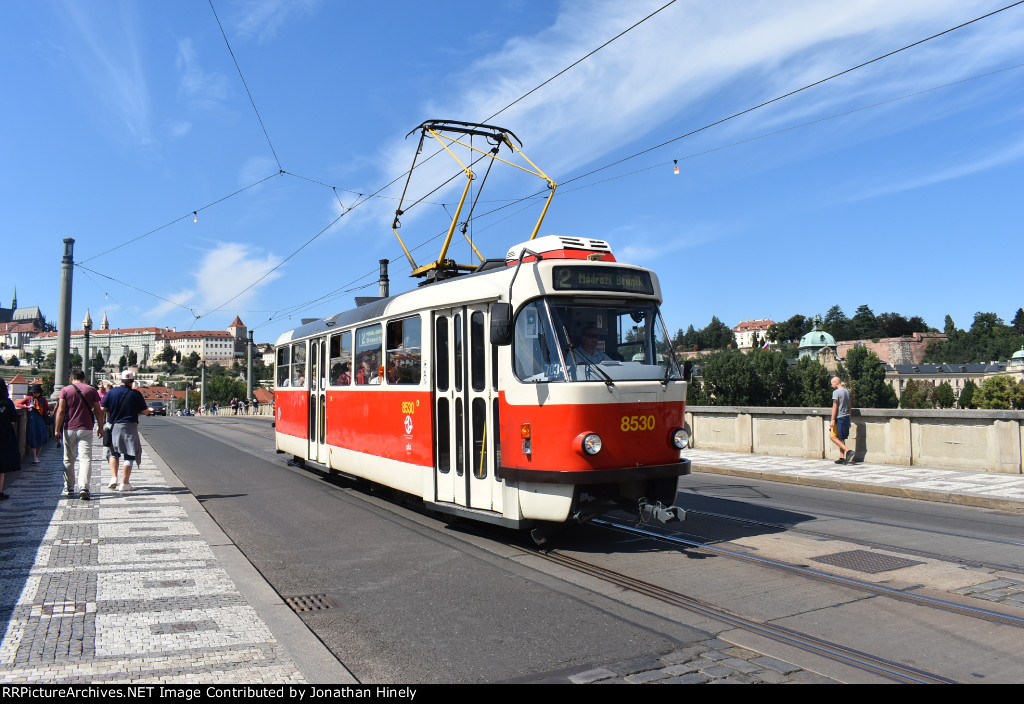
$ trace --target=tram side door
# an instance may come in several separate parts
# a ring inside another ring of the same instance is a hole
[[[502,511],[501,486],[495,475],[495,426],[494,419],[493,358],[488,341],[488,312],[486,306],[468,306],[463,308],[438,311],[434,319],[434,337],[435,471],[436,500],[483,510]]]
[[[326,394],[328,367],[326,357],[327,345],[326,338],[310,340],[309,361],[309,376],[308,429],[308,459],[324,464],[328,462],[326,443]]]
[[[498,445],[498,428],[495,415],[497,393],[496,388],[496,377],[493,366],[496,360],[489,339],[489,305],[470,305],[464,310],[467,328],[466,381],[466,476],[469,507],[499,512],[503,511],[501,483],[496,477],[495,465],[496,449]]]
[[[433,322],[434,368],[434,408],[435,426],[434,430],[435,460],[434,476],[436,502],[465,504],[464,465],[464,375],[462,350],[464,346],[464,312],[460,309],[436,311]]]

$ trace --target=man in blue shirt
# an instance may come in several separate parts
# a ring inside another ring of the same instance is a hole
[[[138,428],[138,415],[151,415],[151,410],[147,405],[141,393],[133,388],[134,380],[134,373],[126,370],[121,375],[122,385],[109,392],[103,402],[102,406],[106,413],[106,424],[112,424],[112,443],[110,449],[110,466],[112,473],[112,479],[108,487],[123,492],[133,491],[134,487],[129,482],[133,464],[138,464],[141,460],[141,438]],[[124,457],[124,476],[119,483],[118,467],[122,453]]]

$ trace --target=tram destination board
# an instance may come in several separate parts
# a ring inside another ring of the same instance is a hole
[[[654,290],[650,272],[612,267],[578,266],[554,266],[553,271],[553,285],[556,290],[583,291],[581,290],[631,293],[652,295]]]

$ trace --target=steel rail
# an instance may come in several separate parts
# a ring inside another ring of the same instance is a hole
[[[512,545],[523,552],[668,604],[723,622],[729,625],[760,634],[771,639],[855,668],[905,683],[926,684],[930,683],[953,684],[957,681],[892,661],[780,626],[748,618],[722,608],[713,606],[695,598],[553,551],[544,551],[519,545]]]
[[[1011,565],[975,560],[970,558],[948,555],[917,549],[897,546],[854,537],[843,536],[799,527],[794,525],[776,523],[698,510],[687,510],[687,516],[703,516],[746,524],[781,529],[786,531],[852,543],[906,554],[976,567],[1024,574],[1024,565]],[[946,534],[940,531],[934,531],[903,526],[904,529],[931,533]],[[857,518],[842,519],[858,522]],[[978,536],[977,540],[987,540]],[[957,537],[971,538],[961,535]]]
[[[720,555],[823,581],[832,582],[845,586],[882,595],[916,604],[1019,628],[1024,628],[1024,618],[916,594],[852,578],[844,577],[761,557],[755,556],[665,534],[620,523],[606,519],[594,518],[589,523],[632,535],[637,535],[667,543],[702,549]]]

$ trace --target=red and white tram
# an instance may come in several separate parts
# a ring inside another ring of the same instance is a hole
[[[674,503],[678,477],[690,473],[690,463],[681,454],[689,437],[684,415],[688,373],[676,361],[658,308],[662,300],[658,277],[649,269],[617,262],[607,242],[548,235],[512,248],[505,261],[488,260],[473,273],[440,281],[298,327],[277,339],[276,445],[279,452],[416,496],[436,510],[512,527],[587,518],[612,503],[636,510]]]

